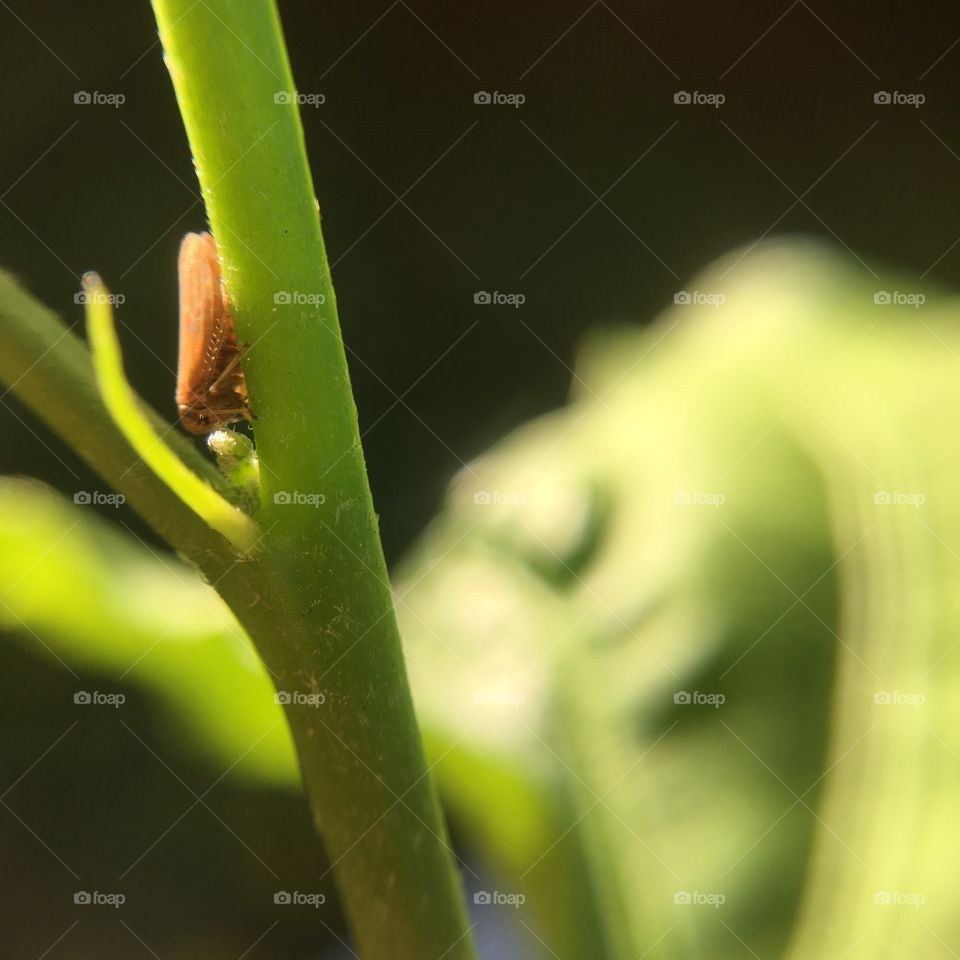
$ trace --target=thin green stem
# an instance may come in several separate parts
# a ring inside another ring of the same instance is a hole
[[[124,374],[121,353],[115,330],[109,293],[98,275],[89,272],[83,279],[89,340],[93,354],[96,379],[105,404],[111,416],[132,447],[177,496],[207,522],[210,527],[225,537],[244,554],[253,549],[260,537],[260,531],[255,521],[225,499],[208,483],[190,469],[164,441],[141,409],[139,403]]]
[[[282,690],[291,694],[287,710],[315,819],[329,852],[357,943],[367,960],[469,960],[474,957],[458,877],[415,720],[365,466],[332,285],[304,148],[296,97],[275,5],[271,0],[204,0],[153,0],[161,37],[194,157],[210,221],[223,258],[225,281],[240,342],[248,345],[243,360],[253,410],[262,488],[263,567],[274,575],[242,618]],[[323,706],[301,705],[305,696],[323,693]]]
[[[213,575],[234,563],[234,549],[176,496],[140,458],[117,427],[104,404],[96,382],[89,350],[57,317],[18,286],[10,276],[0,272],[0,379],[32,412],[101,475],[105,482],[125,495],[128,503],[168,542]],[[153,426],[166,434],[179,459],[225,497],[231,495],[230,487],[219,473],[183,435],[171,430],[157,414],[141,405]]]

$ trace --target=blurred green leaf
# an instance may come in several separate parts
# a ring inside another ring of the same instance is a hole
[[[101,520],[90,503],[95,497],[109,497],[123,509],[120,495],[91,491],[78,491],[75,505],[39,483],[7,478],[0,479],[0,624],[69,669],[102,675],[104,683],[136,683],[154,694],[164,722],[220,768],[232,767],[231,774],[297,790],[299,781],[289,733],[265,668],[219,596],[202,582],[193,568],[148,549]]]
[[[955,304],[934,293],[898,295],[815,247],[780,245],[735,255],[711,269],[649,331],[601,336],[584,350],[570,407],[518,431],[458,476],[444,511],[398,578],[399,607],[420,711],[428,728],[443,730],[448,751],[439,764],[442,785],[474,818],[505,883],[525,891],[558,957],[584,955],[570,925],[601,934],[610,959],[781,956],[795,935],[792,960],[890,956],[946,957],[960,945],[944,851],[954,844],[960,732],[948,694],[955,673],[960,550],[955,503],[960,463],[953,412],[960,407],[960,337]],[[478,789],[491,767],[512,772],[511,792]],[[571,864],[588,863],[589,891],[555,860],[563,846]],[[884,692],[926,699],[922,707],[882,703]],[[926,897],[925,912],[900,905]]]
[[[678,303],[647,330],[599,334],[582,352],[570,406],[520,429],[459,475],[443,510],[396,576],[397,601],[420,718],[445,797],[472,844],[490,862],[499,891],[528,897],[520,917],[560,959],[788,957],[792,960],[910,956],[944,960],[960,948],[960,924],[952,914],[954,813],[960,800],[960,740],[955,691],[960,643],[960,449],[955,425],[960,399],[958,302],[903,281],[871,282],[816,247],[780,245],[732,257],[696,280],[700,303]],[[295,787],[293,752],[262,668],[220,601],[192,572],[133,543],[87,511],[32,483],[0,482],[0,615],[9,627],[72,667],[125,675],[155,693],[164,717],[208,757],[230,762],[263,733],[237,770],[270,783]],[[913,303],[875,287],[914,289]]]

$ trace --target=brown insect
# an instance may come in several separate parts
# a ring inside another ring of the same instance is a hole
[[[238,345],[228,300],[223,286],[220,262],[215,241],[210,233],[186,233],[180,248],[178,264],[179,286],[179,348],[176,399],[181,424],[192,434],[205,434],[221,426],[241,420],[251,421],[245,377],[240,362],[242,351]]]

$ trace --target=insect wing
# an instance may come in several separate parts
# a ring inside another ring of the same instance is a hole
[[[215,339],[218,323],[218,314],[222,309],[221,274],[215,243],[210,233],[191,234],[185,236],[180,249],[178,265],[179,287],[179,347],[176,401],[179,406],[190,406],[202,399],[209,384]]]

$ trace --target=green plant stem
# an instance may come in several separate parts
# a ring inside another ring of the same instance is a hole
[[[281,621],[295,605],[297,593],[264,549],[251,558],[240,559],[230,543],[214,531],[141,461],[108,412],[99,394],[90,354],[82,342],[49,310],[20,288],[10,276],[0,272],[0,382],[95,470],[178,552],[195,562],[224,598],[252,638],[279,637],[290,638],[291,644],[272,643],[271,669],[279,689],[294,690],[304,677],[302,649],[309,649],[315,626],[307,616]],[[384,779],[373,800],[362,797],[376,775],[359,773],[355,803],[372,805],[378,798],[384,806],[373,819],[374,829],[344,856],[343,863],[366,878],[364,894],[373,905],[357,938],[370,957],[415,957],[418,943],[443,944],[444,936],[430,916],[435,880],[448,874],[409,878],[411,885],[401,891],[390,890],[388,862],[406,840],[419,844],[437,840],[420,822],[413,789],[401,799],[382,796],[394,782]],[[315,752],[323,747],[324,736],[310,744],[310,727],[299,721],[311,718],[291,706],[289,714],[306,780],[318,781],[325,775],[347,793],[350,756],[329,758],[329,769]],[[167,430],[166,439],[188,465],[226,496],[233,491],[223,478],[181,433]],[[323,731],[337,720],[342,707],[328,701],[334,716],[314,714],[317,729]],[[438,859],[435,850],[425,859],[420,849],[410,855],[414,865]],[[463,958],[470,943],[464,938],[447,955]],[[375,731],[383,749],[390,749],[390,729]],[[328,843],[332,853],[346,842],[336,835]],[[163,419],[148,410],[154,425],[164,433]],[[382,836],[386,827],[398,832],[390,839]],[[323,819],[312,796],[318,821]],[[378,845],[371,853],[367,846],[370,841]],[[405,940],[391,945],[394,935]],[[328,821],[337,824],[336,810]],[[410,780],[418,790],[423,781]]]
[[[54,314],[19,287],[9,275],[0,273],[0,380],[114,488],[119,490],[161,537],[212,575],[234,563],[234,552],[227,541],[217,535],[145,465],[115,425],[105,407],[95,381],[90,354],[86,347]],[[180,434],[171,430],[155,412],[146,411],[154,426],[162,431],[180,458],[225,497],[233,492],[218,471]]]
[[[279,20],[273,0],[204,0],[153,0],[162,42],[193,152],[210,222],[220,249],[238,337],[248,345],[243,362],[249,385],[262,482],[263,565],[274,573],[256,605],[240,616],[282,691],[325,696],[321,707],[290,705],[287,710],[313,812],[335,869],[341,895],[362,955],[370,960],[469,960],[473,955],[458,877],[415,720],[368,481],[336,309]]]

